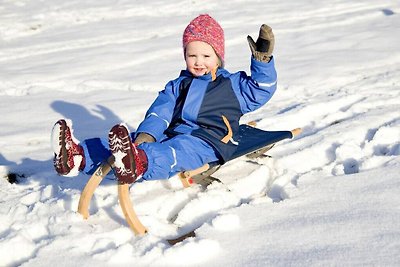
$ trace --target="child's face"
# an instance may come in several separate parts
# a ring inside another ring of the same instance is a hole
[[[192,73],[196,77],[198,77],[209,73],[216,68],[219,64],[219,59],[213,48],[207,43],[200,41],[193,41],[186,46],[185,57],[186,64],[188,71]]]

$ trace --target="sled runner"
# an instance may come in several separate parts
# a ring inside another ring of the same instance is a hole
[[[238,149],[235,153],[229,160],[232,160],[242,156],[246,156],[252,158],[256,158],[262,156],[267,151],[276,143],[285,139],[290,139],[302,132],[300,128],[295,129],[291,131],[266,131],[247,125],[241,125]],[[96,170],[87,183],[81,195],[79,202],[78,211],[86,220],[89,216],[89,208],[90,202],[95,190],[99,185],[105,176],[109,173],[113,166],[114,162],[113,155],[107,161],[102,163]],[[131,229],[138,235],[142,235],[146,233],[147,229],[140,221],[135,212],[129,196],[129,184],[118,183],[118,188],[119,202],[126,220]],[[188,187],[195,184],[207,185],[214,181],[220,181],[210,175],[218,170],[221,166],[218,162],[211,162],[195,170],[190,170],[182,172],[178,174],[184,187]],[[171,245],[181,241],[181,238],[169,240]],[[189,236],[193,236],[194,233],[189,233]]]

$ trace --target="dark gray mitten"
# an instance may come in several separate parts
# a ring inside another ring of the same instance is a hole
[[[247,39],[253,56],[256,60],[264,62],[269,62],[271,58],[274,47],[275,42],[273,33],[271,27],[265,24],[263,24],[260,28],[259,36],[256,42],[255,43],[251,36],[248,36]]]

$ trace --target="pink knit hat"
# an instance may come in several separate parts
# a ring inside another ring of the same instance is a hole
[[[224,59],[224,34],[223,30],[217,21],[207,14],[202,14],[197,17],[190,22],[184,31],[183,36],[183,45],[184,51],[189,43],[193,41],[202,41],[207,43],[213,47],[216,53],[219,57],[223,65]]]

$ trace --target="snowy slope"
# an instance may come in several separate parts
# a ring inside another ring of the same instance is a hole
[[[254,1],[232,0],[228,6],[212,1],[86,1],[8,1],[0,2],[0,174],[5,177],[10,172],[24,175],[17,184],[10,184],[6,178],[0,180],[0,266],[94,266],[127,265],[274,266],[346,265],[395,266],[400,265],[400,110],[400,3],[393,0],[371,1]],[[151,233],[143,237],[135,237],[127,226],[119,206],[115,182],[111,177],[103,181],[95,193],[88,220],[84,220],[76,211],[81,191],[89,178],[83,174],[75,178],[58,177],[53,170],[49,131],[57,119],[64,117],[73,120],[76,138],[105,137],[113,124],[124,121],[133,129],[140,123],[147,108],[167,81],[175,77],[184,66],[181,44],[181,32],[191,19],[201,13],[209,13],[222,24],[226,37],[226,68],[231,71],[248,70],[250,53],[246,40],[248,33],[256,38],[260,24],[267,23],[274,29],[276,40],[275,56],[279,79],[278,91],[266,106],[244,117],[243,122],[255,120],[261,129],[284,130],[302,127],[304,132],[295,139],[283,142],[267,153],[273,157],[262,159],[256,164],[240,159],[229,163],[215,174],[225,185],[213,184],[204,192],[199,186],[183,190],[176,176],[167,181],[135,183],[129,191],[137,213]],[[171,248],[164,240],[198,225],[197,236]]]

